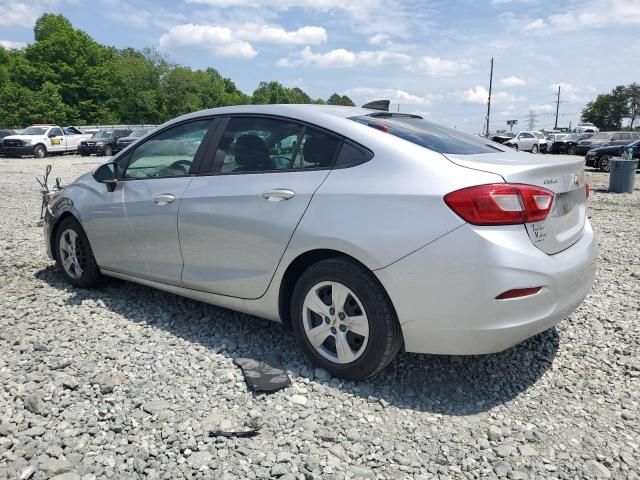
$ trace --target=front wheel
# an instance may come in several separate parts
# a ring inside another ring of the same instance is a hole
[[[71,217],[62,220],[56,229],[54,251],[57,266],[68,282],[77,287],[86,288],[90,288],[97,285],[102,277],[98,266],[93,255],[91,247],[84,231],[78,221]]]
[[[110,145],[106,145],[103,150],[103,152],[102,152],[104,156],[109,156],[109,157],[113,155],[113,149]]]
[[[327,370],[334,376],[352,380],[361,380],[381,371],[394,359],[401,347],[402,335],[393,307],[384,290],[375,277],[365,268],[345,258],[333,258],[316,263],[304,272],[295,285],[291,306],[292,325],[297,340],[307,357],[315,364]]]
[[[608,155],[603,155],[600,159],[598,166],[601,171],[604,172],[610,172],[610,156]]]
[[[38,145],[34,147],[34,149],[33,154],[35,158],[42,158],[46,157],[47,153],[45,147],[41,145]]]
[[[567,154],[570,155],[575,155],[576,153],[576,147],[574,146],[569,146],[567,150]]]
[[[539,152],[539,148],[537,144],[534,144],[532,147],[532,152],[533,154],[537,154]]]

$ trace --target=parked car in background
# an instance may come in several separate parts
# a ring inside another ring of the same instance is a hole
[[[91,137],[78,129],[70,126],[64,128],[54,125],[34,125],[28,127],[18,134],[6,136],[3,140],[3,148],[5,156],[13,156],[17,157],[21,156],[32,155],[37,158],[42,158],[48,155],[68,153],[76,152],[81,141]]]
[[[576,134],[577,133],[598,133],[600,128],[596,127],[593,123],[585,122],[581,122],[583,123],[578,123],[575,129]]]
[[[93,287],[104,274],[288,324],[309,360],[338,377],[360,380],[384,369],[399,351],[445,354],[484,354],[504,350],[554,325],[576,309],[590,290],[594,276],[597,243],[586,213],[588,188],[582,158],[551,158],[515,152],[491,141],[432,123],[419,116],[351,107],[311,105],[246,105],[195,112],[170,121],[49,198],[44,221],[45,245],[64,278],[76,287]],[[300,143],[289,153],[272,153],[277,145],[295,141]]]
[[[99,156],[110,156],[121,149],[117,143],[120,138],[129,136],[133,130],[129,129],[115,129],[113,130],[100,130],[94,134],[90,139],[81,142],[78,151],[81,156],[88,156],[92,154]]]
[[[126,136],[122,137],[117,140],[118,149],[122,149],[134,142],[135,142],[148,133],[153,129],[136,129]]]
[[[604,172],[610,172],[610,159],[618,157],[622,157],[623,153],[628,147],[632,148],[632,157],[640,159],[640,140],[637,140],[627,145],[610,145],[594,148],[588,151],[585,157],[585,165],[597,168]]]
[[[577,143],[582,139],[587,138],[593,134],[566,133],[564,134],[553,134],[551,140],[548,136],[548,152],[556,154],[567,154],[572,155],[576,154]]]
[[[517,150],[528,151],[533,153],[546,152],[547,148],[547,143],[543,133],[531,131],[521,131],[513,138],[504,142],[504,145],[514,148]]]
[[[2,141],[6,136],[13,135],[16,133],[12,130],[7,129],[3,129],[1,130],[0,131],[0,156],[4,155],[3,154],[3,143]]]
[[[637,139],[640,139],[640,132],[598,132],[588,139],[582,140],[578,142],[576,149],[577,154],[584,155],[591,149],[596,147],[610,145],[626,145]]]
[[[502,144],[514,138],[515,138],[516,134],[512,132],[504,132],[502,133],[498,133],[491,136],[491,140]]]

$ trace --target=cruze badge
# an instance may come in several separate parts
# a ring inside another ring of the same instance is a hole
[[[544,182],[545,185],[551,184],[555,184],[558,183],[558,179],[556,178],[552,178],[550,179],[545,179]]]

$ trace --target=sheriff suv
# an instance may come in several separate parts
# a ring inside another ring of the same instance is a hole
[[[90,137],[90,134],[86,134],[74,127],[67,127],[63,128],[55,125],[33,125],[25,129],[19,134],[7,136],[3,139],[3,152],[6,157],[15,157],[31,155],[37,158],[42,158],[50,154],[59,154],[76,152],[81,141]]]

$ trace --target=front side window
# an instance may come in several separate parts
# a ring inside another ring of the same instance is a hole
[[[198,150],[213,120],[207,119],[172,127],[149,139],[137,147],[132,154],[131,159],[123,177],[132,179],[169,177],[187,175]]]
[[[258,117],[232,117],[220,141],[214,160],[214,171],[225,174],[236,173],[250,173],[317,168],[327,168],[332,166],[340,143],[339,139],[318,129],[283,120]]]
[[[61,136],[63,136],[63,133],[61,128],[57,127],[56,128],[52,128],[49,132],[50,135]]]

